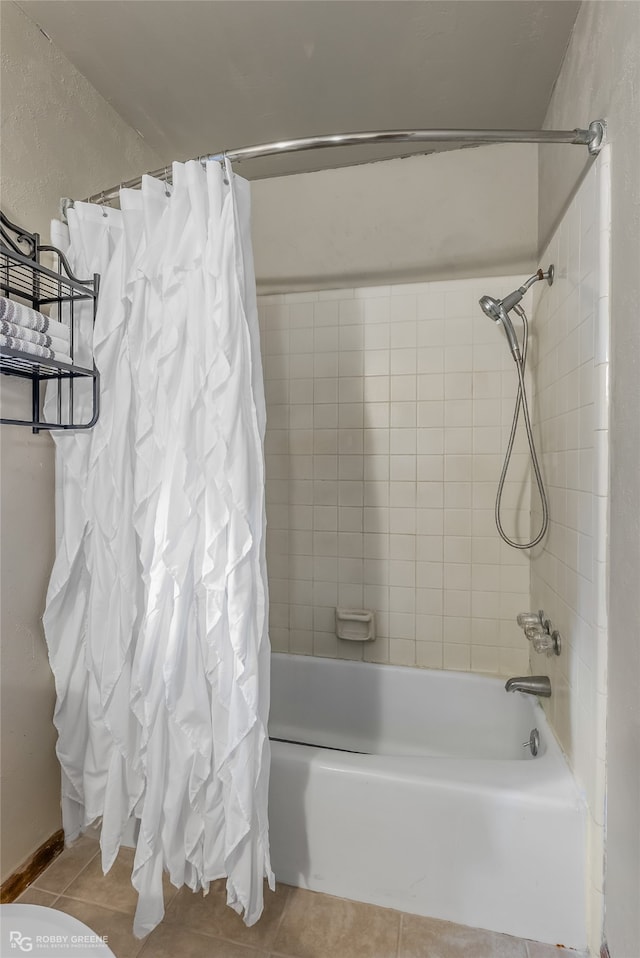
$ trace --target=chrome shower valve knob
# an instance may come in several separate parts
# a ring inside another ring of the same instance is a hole
[[[517,623],[524,631],[527,638],[531,643],[535,653],[545,653],[549,656],[561,654],[561,638],[559,632],[553,629],[551,622],[546,616],[544,610],[540,609],[537,613],[531,612],[522,612],[517,615]]]
[[[536,653],[545,653],[548,655],[553,652],[553,645],[551,637],[549,634],[539,629],[527,628],[525,633],[530,641],[533,648]]]
[[[541,618],[540,613],[528,612],[522,612],[517,615],[517,624],[526,631],[527,627],[534,626],[541,627]]]
[[[556,655],[560,655],[561,649],[561,642],[560,635],[557,631],[551,632],[539,623],[536,625],[530,625],[525,630],[525,634],[530,641],[533,648],[536,653],[546,653],[547,656]],[[548,621],[545,625],[549,625]]]

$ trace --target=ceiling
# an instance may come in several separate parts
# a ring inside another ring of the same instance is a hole
[[[281,139],[327,133],[410,128],[498,128],[533,129],[541,127],[580,3],[568,0],[344,0],[19,0],[19,4],[113,107],[158,153],[161,163]],[[387,145],[326,150],[243,162],[242,174],[251,178],[334,167],[397,156],[399,148]],[[401,152],[426,152],[418,146]]]

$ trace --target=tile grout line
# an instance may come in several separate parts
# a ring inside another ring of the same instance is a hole
[[[153,931],[147,935],[145,939],[141,941],[141,946],[139,950],[135,954],[134,958],[140,958],[147,947],[153,934]]]
[[[61,891],[55,892],[49,892],[50,894],[54,894],[58,897],[64,897],[65,892],[76,879],[84,872],[100,853],[100,847],[99,844],[95,853],[70,880],[63,888]],[[47,891],[47,889],[41,887],[41,891]],[[48,867],[50,868],[55,863],[53,863]],[[45,869],[44,875],[48,869]],[[30,887],[35,887],[37,886],[31,885]]]
[[[229,944],[247,949],[258,951],[270,951],[271,947],[265,943],[255,944],[218,934],[210,933],[198,929],[193,929],[179,921],[165,922],[165,918],[156,928],[158,928],[162,925],[176,929],[181,929],[198,935],[203,938],[216,942]],[[295,956],[288,956],[288,958],[295,958]],[[150,932],[148,937],[154,933]]]
[[[183,887],[189,887],[184,884],[179,887],[176,886],[169,880],[170,889],[174,892],[168,900],[164,900],[164,886],[163,889],[163,900],[165,916],[166,917],[167,910],[176,899]],[[168,879],[168,874],[169,873],[165,872],[162,874],[166,874]],[[165,920],[163,917],[163,921]]]
[[[30,890],[43,893],[45,896],[49,896],[53,899],[49,906],[43,906],[46,907],[53,907],[56,903],[60,896],[60,893],[47,891],[49,890],[38,888],[32,883],[19,895],[15,901],[16,904],[22,904],[21,898]]]
[[[265,942],[258,945],[239,941],[217,933],[211,934],[202,931],[192,932],[206,939],[231,944],[238,947],[242,947],[269,955],[274,945],[284,919],[285,912],[290,896],[290,892],[286,897],[282,913],[277,923],[271,945]],[[133,922],[134,914],[121,910],[111,905],[107,906],[101,901],[73,896],[68,894],[47,892],[53,896],[52,907],[63,898],[71,902],[94,906],[111,911],[129,919]],[[165,916],[158,927],[163,924],[176,928],[181,928],[186,931],[192,931],[179,921],[167,921],[165,909]],[[136,953],[135,958],[141,958],[153,933],[152,931],[141,943],[141,948]],[[65,891],[72,884],[94,859],[99,852],[96,853],[65,887]],[[178,888],[172,897],[171,902],[176,898],[180,891]],[[290,955],[285,958],[296,958]],[[39,889],[43,892],[47,889]]]
[[[175,931],[185,932],[201,938],[205,941],[214,945],[216,942],[220,944],[230,944],[237,948],[242,948],[257,954],[261,953],[267,955],[270,953],[270,949],[263,944],[259,945],[243,942],[218,935],[211,935],[203,931],[192,929],[188,925],[184,925],[179,922],[165,922],[164,918],[146,937],[141,943],[141,948],[136,954],[135,958],[142,958],[143,952],[147,947],[154,933],[162,927],[171,928]]]
[[[403,927],[404,919],[404,913],[400,911],[400,918],[399,922],[397,942],[396,951],[396,958],[400,958],[400,949],[402,938]]]
[[[283,906],[282,913],[276,925],[272,941],[272,945],[268,951],[272,952],[276,944],[279,933],[284,922],[285,915],[287,911],[291,897],[291,890],[293,886],[287,886],[289,889]]]
[[[93,905],[118,914],[121,915],[130,916],[133,921],[134,914],[128,911],[122,910],[110,904],[106,905],[101,901],[97,901],[94,899],[84,898],[63,893],[61,893],[58,898],[66,898],[67,900],[87,905]]]
[[[66,898],[71,901],[97,906],[119,914],[130,916],[133,921],[134,913],[124,910],[114,906],[110,903],[106,905],[101,901],[69,894],[67,892],[70,887],[95,858],[94,856],[69,883],[63,892],[57,893],[56,901],[60,898]],[[168,900],[164,902],[165,915],[162,920],[165,921],[168,906],[175,900],[181,889],[171,884],[171,888],[174,892]],[[128,885],[132,884],[129,879]],[[103,879],[107,876],[103,875]]]
[[[287,894],[282,913],[275,926],[275,930],[271,944],[264,942],[256,944],[242,941],[236,938],[231,938],[223,934],[206,932],[201,930],[190,929],[179,920],[168,921],[165,917],[161,923],[174,928],[182,928],[186,930],[191,930],[196,934],[208,939],[212,939],[215,941],[228,943],[235,946],[271,953],[284,918],[284,914],[290,895]],[[287,956],[287,958],[295,958],[295,956]]]

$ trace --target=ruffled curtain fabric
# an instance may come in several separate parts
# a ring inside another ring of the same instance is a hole
[[[67,841],[76,837],[84,825],[100,820],[103,871],[111,868],[132,815],[139,823],[132,882],[139,894],[133,930],[141,938],[163,918],[162,874],[165,870],[174,885],[207,890],[210,881],[227,876],[227,901],[251,925],[261,916],[264,878],[275,886],[269,858],[267,805],[270,756],[267,729],[269,699],[268,599],[265,562],[264,443],[265,411],[249,221],[249,184],[215,162],[174,164],[171,195],[165,183],[146,176],[139,191],[122,190],[120,211],[80,203],[69,211],[68,239],[57,223],[55,241],[66,247],[76,275],[102,274],[93,343],[86,341],[92,322],[81,315],[75,338],[86,359],[92,349],[101,378],[100,417],[92,431],[52,434],[56,444],[57,553],[49,587],[44,623],[57,694],[55,718],[62,775],[63,824]],[[89,402],[78,385],[74,403]]]

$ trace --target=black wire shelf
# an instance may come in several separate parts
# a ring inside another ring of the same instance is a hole
[[[15,225],[0,210],[0,294],[14,301],[30,307],[64,324],[69,332],[69,349],[70,363],[36,356],[29,352],[0,345],[0,373],[32,382],[30,415],[19,418],[0,417],[0,423],[12,425],[29,425],[35,434],[43,430],[75,430],[90,429],[96,423],[99,413],[99,373],[92,360],[90,366],[76,361],[79,324],[94,324],[100,276],[96,273],[91,280],[80,280],[74,274],[64,254],[55,247],[40,244],[38,234],[32,234]],[[41,262],[42,253],[54,264],[50,268]],[[47,419],[42,411],[45,392],[47,399]],[[91,385],[78,389],[78,383],[83,381]]]

